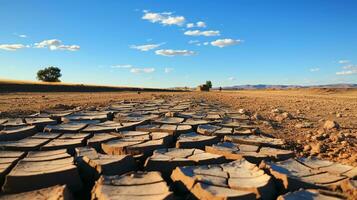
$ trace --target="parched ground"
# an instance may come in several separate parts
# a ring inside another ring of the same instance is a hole
[[[83,107],[96,106],[105,106],[116,101],[125,100],[138,99],[148,99],[153,97],[151,96],[156,94],[154,93],[144,92],[140,94],[133,92],[97,92],[93,93],[85,92],[58,92],[54,93],[6,93],[0,94],[0,108],[1,116],[10,117],[15,117],[19,115],[25,114],[29,114],[37,112],[41,110],[55,108],[74,108],[79,106]]]
[[[52,108],[66,108],[100,106],[105,106],[116,101],[122,100],[141,99],[148,99],[157,98],[157,96],[175,96],[183,99],[187,98],[204,99],[221,103],[231,107],[234,110],[244,109],[253,116],[261,116],[257,122],[262,131],[276,137],[286,139],[289,144],[289,148],[294,149],[298,155],[315,155],[322,158],[357,165],[357,122],[357,90],[353,89],[295,89],[291,90],[251,90],[212,92],[143,92],[140,94],[133,92],[61,93],[4,93],[0,94],[0,105],[1,117],[15,117],[36,112],[40,110]],[[341,126],[338,128],[324,129],[323,126],[329,120],[334,121]]]
[[[257,113],[261,115],[263,119],[258,121],[263,131],[276,137],[285,139],[291,144],[290,148],[295,149],[298,155],[304,156],[314,155],[326,159],[357,165],[357,90],[335,89],[300,89],[298,90],[248,90],[233,92],[199,93],[194,95],[195,98],[204,98],[225,103],[237,110],[242,108],[246,109],[253,115]],[[324,128],[326,121],[334,121],[341,127],[329,129]]]

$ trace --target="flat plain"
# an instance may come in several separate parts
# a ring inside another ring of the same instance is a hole
[[[353,164],[357,164],[357,147],[355,146],[357,134],[357,89],[325,89],[317,88],[315,89],[260,90],[252,90],[197,92],[142,92],[139,94],[136,92],[68,92],[12,93],[6,93],[0,94],[0,109],[2,117],[16,117],[20,115],[31,114],[47,109],[69,109],[79,107],[85,108],[96,107],[104,107],[111,103],[122,100],[145,100],[162,97],[174,97],[178,99],[194,99],[198,100],[203,99],[212,102],[216,102],[228,106],[233,110],[244,109],[252,115],[256,114],[261,115],[264,122],[261,125],[261,129],[277,137],[287,139],[299,151],[303,150],[304,145],[313,145],[323,143],[322,146],[337,145],[323,140],[313,140],[326,133],[321,131],[326,120],[336,121],[340,126],[339,130],[331,129],[332,134],[338,134],[339,137],[345,134],[350,137],[354,136],[341,146],[332,149],[339,148],[338,153],[333,153],[326,151],[320,155],[333,160],[340,160]],[[289,115],[284,117],[286,111]],[[320,147],[325,150],[328,147]],[[310,148],[306,146],[305,150]]]
[[[4,168],[3,191],[7,194],[4,198],[20,199],[21,195],[28,196],[54,192],[63,199],[67,199],[68,191],[78,199],[139,199],[146,195],[149,199],[197,198],[202,199],[289,199],[307,195],[313,199],[318,198],[354,199],[356,197],[357,153],[357,89],[324,89],[253,90],[196,92],[135,92],[131,91],[111,92],[50,92],[0,93],[0,114],[3,140],[0,144],[4,165],[10,163],[9,168]],[[25,181],[19,181],[24,184],[19,187],[18,180],[24,179],[30,175],[36,177],[36,184],[30,185]],[[149,193],[156,187],[160,187],[160,191]],[[41,176],[46,171],[52,178]]]

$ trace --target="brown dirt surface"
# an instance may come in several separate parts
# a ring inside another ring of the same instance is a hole
[[[23,92],[126,92],[130,91],[135,92],[139,91],[141,92],[145,91],[156,92],[163,92],[165,91],[170,92],[174,92],[178,89],[167,89],[134,87],[118,86],[99,85],[87,84],[70,83],[58,82],[48,82],[30,81],[12,80],[0,79],[0,93]],[[182,92],[182,87],[181,90]]]
[[[54,108],[97,107],[102,107],[107,106],[111,103],[122,100],[138,100],[169,96],[176,96],[183,99],[191,98],[198,99],[203,99],[224,104],[231,107],[233,111],[237,111],[243,108],[253,117],[257,112],[263,118],[257,121],[261,130],[266,133],[286,140],[290,148],[296,151],[297,155],[303,156],[315,155],[321,158],[351,164],[357,166],[357,89],[332,89],[301,89],[279,90],[253,90],[198,92],[143,92],[139,94],[135,92],[102,92],[92,93],[88,92],[60,93],[0,93],[0,117],[16,117],[37,112],[41,110]],[[340,126],[339,128],[325,129],[323,127],[326,120],[336,121]]]
[[[79,107],[86,107],[95,106],[93,107],[107,106],[111,103],[116,102],[122,100],[133,100],[150,99],[156,93],[144,92],[140,94],[136,92],[96,92],[92,93],[84,92],[68,92],[46,93],[39,93],[6,93],[0,94],[0,106],[1,116],[10,117],[15,117],[21,115],[29,114],[37,112],[41,110],[52,109],[69,109]]]

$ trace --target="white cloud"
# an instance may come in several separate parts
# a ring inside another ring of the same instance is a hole
[[[194,23],[188,23],[186,24],[186,28],[195,28],[193,27],[205,28],[206,26],[205,22],[201,21],[197,22],[196,24]]]
[[[165,25],[181,25],[185,22],[185,18],[182,16],[170,16],[167,18],[163,19],[161,23]]]
[[[51,46],[49,47],[51,51],[52,50],[65,50],[72,51],[76,51],[80,49],[80,46],[76,45],[60,45],[58,46]]]
[[[357,68],[357,65],[356,65],[348,64],[350,65],[346,65],[341,68],[345,69],[350,69]]]
[[[233,81],[237,79],[234,77],[229,77],[228,80]]]
[[[209,42],[204,42],[203,45],[207,46],[208,44],[209,46]]]
[[[187,43],[192,44],[199,43],[199,41],[197,40],[191,40]]]
[[[13,34],[21,38],[27,38],[27,36],[28,35],[15,33]]]
[[[171,68],[166,68],[164,69],[165,73],[169,73],[173,71],[175,69]]]
[[[193,23],[190,23],[186,24],[187,29],[188,28],[192,28],[195,27],[195,24]]]
[[[160,14],[167,15],[172,15],[174,13],[170,12],[163,12]]]
[[[339,60],[338,63],[341,64],[347,64],[351,62],[348,60]]]
[[[336,75],[350,75],[357,74],[357,69],[353,69],[355,70],[348,70],[337,72],[336,71]]]
[[[235,44],[239,44],[243,41],[239,40],[229,39],[217,39],[219,40],[212,41],[211,44],[212,46],[216,46],[222,48],[228,46],[237,45]]]
[[[135,49],[142,51],[148,51],[156,48],[162,45],[163,44],[147,44],[145,45],[131,45],[130,48]]]
[[[181,16],[173,16],[171,12],[156,13],[147,11],[144,11],[145,14],[143,15],[142,19],[147,20],[153,23],[160,23],[164,25],[176,25],[180,26],[184,24],[185,21],[185,17]]]
[[[47,48],[51,50],[61,50],[76,51],[80,49],[80,46],[78,45],[63,45],[61,40],[55,39],[51,39],[49,40],[44,40],[38,43],[35,43],[35,48]]]
[[[164,49],[159,49],[161,50],[157,50],[156,49],[155,54],[165,56],[178,56],[176,55],[189,56],[194,55],[195,53],[194,51],[186,50],[180,50]]]
[[[63,45],[61,41],[56,39],[52,39],[50,40],[45,40],[38,43],[35,43],[33,48],[47,48],[51,50],[61,50],[76,51],[80,49],[80,46],[76,45]],[[31,47],[30,45],[16,44],[1,44],[0,47],[0,49],[11,51],[14,51],[18,49],[26,48],[30,48]]]
[[[220,35],[220,31],[215,31],[211,30],[207,31],[193,30],[189,30],[183,33],[186,35],[193,36],[218,36]]]
[[[59,46],[62,42],[60,40],[56,39],[51,39],[49,40],[45,40],[38,43],[35,43],[35,48],[44,48],[48,47],[50,48],[52,46]]]
[[[123,64],[125,65],[112,65],[111,68],[116,69],[126,69],[128,70],[132,73],[137,73],[135,74],[144,73],[151,73],[155,71],[155,68],[149,67],[136,67],[132,65],[128,64]]]
[[[22,44],[0,44],[0,49],[8,51],[15,51],[19,49],[26,48],[30,47]]]
[[[143,19],[147,20],[153,23],[159,22],[163,20],[163,16],[161,14],[157,13],[152,13],[146,12],[142,18]]]
[[[350,75],[357,74],[357,65],[350,64],[342,67],[344,70],[340,71],[341,72],[336,72],[336,75]],[[349,63],[348,61],[347,63]]]
[[[151,73],[155,71],[155,69],[153,68],[133,68],[129,71],[132,73]]]
[[[205,22],[201,21],[197,22],[196,25],[198,27],[202,27],[202,28],[206,27],[206,26]]]
[[[320,71],[320,68],[310,68],[310,72],[316,72]]]
[[[126,64],[124,65],[114,65],[110,67],[112,68],[131,68],[134,66]]]

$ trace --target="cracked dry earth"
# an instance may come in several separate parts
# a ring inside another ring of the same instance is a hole
[[[273,98],[264,98],[265,104],[259,101],[259,95],[254,97],[256,104],[252,104],[244,94],[239,96],[232,93],[216,93],[143,94],[140,99],[114,100],[99,103],[95,105],[56,106],[37,113],[23,112],[15,118],[11,115],[0,119],[0,171],[1,199],[91,199],[95,200],[118,199],[255,199],[357,199],[357,175],[355,143],[356,135],[353,124],[342,120],[324,119],[312,114],[306,106],[301,106],[295,113],[287,106],[299,100],[287,97],[284,104]],[[350,110],[344,110],[344,116]]]

